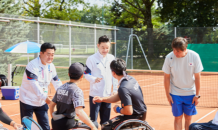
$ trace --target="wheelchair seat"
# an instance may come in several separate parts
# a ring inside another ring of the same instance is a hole
[[[91,130],[91,128],[89,126],[82,122],[80,122],[77,120],[76,119],[76,125],[70,130],[80,129],[82,129],[85,130],[83,129],[87,130]],[[98,129],[98,123],[95,121],[93,121],[93,123]]]

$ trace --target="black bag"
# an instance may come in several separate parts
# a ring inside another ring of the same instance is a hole
[[[0,87],[3,86],[8,86],[8,80],[6,76],[2,74],[0,74]]]

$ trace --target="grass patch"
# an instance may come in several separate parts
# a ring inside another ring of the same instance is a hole
[[[83,55],[94,54],[95,50],[94,48],[87,48],[87,50],[84,48],[72,48],[71,50],[71,54],[79,55]],[[57,48],[57,51],[56,49],[55,54],[60,55],[69,55],[69,48]]]

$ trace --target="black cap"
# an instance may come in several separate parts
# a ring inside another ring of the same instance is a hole
[[[69,68],[69,72],[70,78],[77,79],[78,79],[83,75],[85,70],[86,70],[87,67],[82,63],[77,62],[72,64],[71,65]]]

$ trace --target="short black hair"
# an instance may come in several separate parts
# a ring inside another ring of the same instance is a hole
[[[98,41],[98,44],[101,44],[103,42],[109,42],[109,38],[105,35],[104,35],[100,37]]]
[[[122,59],[118,59],[120,58],[113,60],[110,65],[111,70],[117,74],[115,75],[122,76],[123,75],[123,71],[126,71],[126,64],[124,60]]]
[[[42,53],[46,52],[46,49],[54,49],[55,52],[56,50],[56,48],[53,44],[49,43],[44,43],[41,45],[40,52],[44,52]]]

